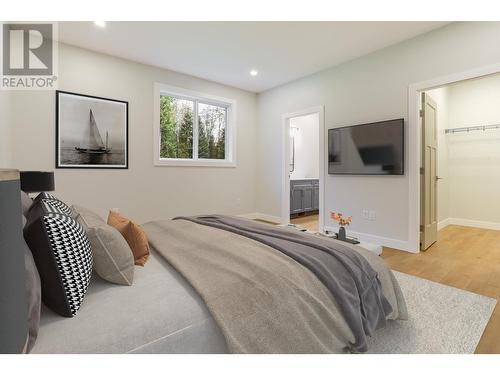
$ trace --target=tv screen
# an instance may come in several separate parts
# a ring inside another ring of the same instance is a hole
[[[328,174],[371,175],[404,175],[404,119],[391,120],[339,128],[329,129],[328,134]]]

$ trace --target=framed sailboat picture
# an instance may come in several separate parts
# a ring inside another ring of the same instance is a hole
[[[128,102],[62,91],[56,91],[56,168],[90,168],[103,169],[107,168],[122,169],[128,169]]]

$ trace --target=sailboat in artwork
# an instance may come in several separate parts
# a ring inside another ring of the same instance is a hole
[[[96,154],[107,154],[111,152],[111,147],[108,146],[109,140],[108,132],[106,130],[106,135],[105,144],[103,141],[95,120],[92,110],[90,108],[89,115],[89,125],[87,134],[81,142],[79,147],[75,147],[76,150],[81,153]]]

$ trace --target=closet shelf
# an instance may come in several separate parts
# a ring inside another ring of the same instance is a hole
[[[482,131],[494,129],[498,129],[500,128],[500,124],[492,124],[490,125],[484,125],[468,127],[453,128],[451,129],[445,129],[445,134],[450,134],[461,132],[466,132],[477,131],[482,130]]]

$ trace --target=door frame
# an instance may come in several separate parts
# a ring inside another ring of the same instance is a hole
[[[314,114],[318,114],[319,138],[319,226],[319,231],[323,231],[324,221],[324,190],[325,168],[325,136],[324,113],[324,105],[320,105],[311,107],[282,115],[282,177],[281,200],[281,224],[290,224],[290,188],[289,171],[290,149],[290,144],[289,140],[290,134],[290,119],[292,118]]]
[[[500,63],[486,66],[452,74],[416,83],[409,85],[408,90],[408,151],[409,203],[408,247],[405,250],[416,253],[420,252],[420,200],[421,196],[420,185],[421,132],[420,131],[420,93],[432,89],[441,87],[453,83],[486,76],[493,74],[500,73]]]

